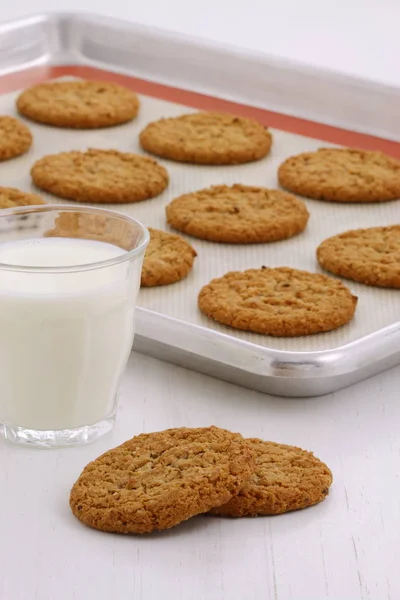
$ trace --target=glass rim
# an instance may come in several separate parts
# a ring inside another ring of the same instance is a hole
[[[150,234],[148,229],[141,222],[134,218],[121,213],[115,210],[87,206],[79,204],[74,205],[66,204],[46,204],[42,205],[30,205],[0,210],[0,223],[3,218],[9,218],[21,214],[50,212],[54,211],[77,212],[96,214],[117,218],[121,220],[136,226],[141,230],[142,238],[138,246],[118,256],[105,260],[89,263],[57,267],[53,266],[28,266],[18,265],[0,262],[0,270],[30,273],[67,273],[87,271],[109,267],[128,261],[141,254],[146,248],[150,239]]]

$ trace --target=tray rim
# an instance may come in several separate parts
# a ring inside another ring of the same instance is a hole
[[[385,352],[379,356],[379,360],[400,356],[400,321],[346,344],[325,350],[297,352],[271,349],[230,336],[228,332],[224,333],[161,314],[137,306],[136,335],[140,337],[209,359],[254,375],[281,380],[284,387],[284,380],[290,379],[305,382],[311,379],[323,380],[337,375],[338,383],[342,376],[347,380],[352,373],[355,381],[357,372],[375,364],[378,347],[384,346]],[[207,44],[202,40],[174,34],[155,28],[149,28],[98,15],[87,13],[74,14],[67,11],[56,11],[28,16],[23,18],[0,23],[0,34],[27,26],[52,23],[60,26],[65,20],[86,21],[103,26],[127,28],[133,32],[142,32],[161,37],[165,43],[171,39],[195,46],[198,51],[207,48],[217,52],[221,49],[225,52],[230,47],[225,45]],[[245,50],[241,54],[251,58],[253,57],[289,69],[295,67],[314,75],[340,79],[343,83],[354,80],[363,85],[387,92],[399,92],[398,88],[338,73],[324,71],[307,65]],[[230,361],[221,361],[215,353],[213,357],[206,353],[197,352],[196,345],[200,335],[211,351],[221,353],[221,347],[229,345],[231,357]],[[115,71],[112,66],[102,63],[95,66],[90,60],[86,61],[77,55],[72,63],[79,65],[105,69],[109,72]],[[169,334],[172,330],[181,332],[185,327],[187,339],[185,343],[175,337],[173,346],[169,342]],[[23,64],[19,70],[35,66]],[[157,326],[162,321],[165,327],[164,331]],[[239,51],[238,47],[230,50],[236,55]],[[11,69],[8,74],[16,73],[19,69]],[[34,64],[55,64],[50,61]],[[63,63],[67,69],[68,63]]]
[[[212,49],[214,53],[227,52],[248,57],[253,60],[261,60],[282,68],[290,68],[300,69],[304,73],[308,72],[319,76],[323,73],[326,78],[338,78],[345,82],[356,82],[370,88],[379,88],[389,90],[400,90],[400,86],[396,86],[363,77],[356,74],[350,75],[337,70],[319,68],[308,63],[307,62],[258,51],[231,44],[223,43],[198,36],[184,34],[155,26],[149,26],[132,21],[128,21],[115,17],[110,17],[104,14],[87,11],[76,12],[67,10],[46,10],[38,12],[34,11],[23,16],[4,20],[0,20],[0,34],[24,26],[52,21],[58,24],[62,21],[67,20],[80,21],[87,20],[99,25],[105,25],[111,28],[117,27],[140,33],[146,32],[155,37],[168,41],[175,41],[202,49]]]
[[[24,17],[0,22],[0,34],[12,34],[17,29],[51,25],[59,30],[59,39],[51,39],[53,54],[58,54],[58,62],[52,64],[68,64],[63,45],[68,47],[73,64],[96,66],[115,72],[140,77],[163,84],[171,85],[171,73],[165,77],[163,72],[155,72],[153,63],[146,63],[146,76],[140,73],[140,67],[135,62],[135,66],[124,67],[108,62],[94,60],[73,48],[74,28],[79,30],[79,24],[106,28],[110,32],[118,33],[118,38],[128,33],[131,44],[138,38],[139,42],[166,49],[171,45],[175,46],[174,61],[180,62],[180,69],[186,63],[182,56],[190,52],[211,56],[225,66],[224,76],[229,82],[223,91],[209,90],[214,98],[223,98],[247,105],[248,101],[237,89],[237,74],[244,78],[251,67],[258,68],[258,79],[267,69],[274,78],[283,75],[295,81],[300,74],[300,79],[316,86],[312,95],[306,94],[307,106],[299,107],[301,96],[296,98],[295,104],[282,102],[282,98],[287,97],[278,86],[274,91],[280,93],[278,107],[271,92],[274,82],[269,78],[267,88],[263,88],[262,98],[252,104],[284,115],[307,120],[317,123],[390,140],[396,143],[400,143],[400,120],[392,119],[382,129],[382,121],[389,118],[387,102],[400,102],[400,86],[390,84],[317,67],[307,63],[201,38],[174,32],[85,11],[77,13],[56,10],[32,13]],[[331,100],[330,92],[334,89],[336,93],[343,88],[351,97],[352,103],[358,107],[356,124],[352,118],[350,125],[339,109],[340,102],[332,102],[329,110],[322,113],[324,103],[320,103],[320,95],[324,96],[325,104]],[[0,65],[0,75],[36,65],[50,64],[49,54],[44,53],[27,65],[5,69]],[[200,81],[196,81],[193,69],[190,70],[190,88],[180,80],[173,83],[176,87],[206,94]],[[370,105],[374,107],[373,113],[366,114],[365,107],[359,107],[367,89]],[[234,73],[227,73],[229,65],[235,63]],[[373,126],[369,120],[379,113]],[[216,78],[217,88],[221,86],[220,78]],[[174,77],[179,79],[179,70]],[[257,93],[253,86],[252,95]],[[2,49],[0,37],[0,57]]]
[[[136,310],[141,316],[141,321],[137,320],[136,332],[143,337],[149,338],[148,329],[154,329],[151,334],[151,339],[164,344],[168,343],[167,336],[160,335],[160,331],[157,327],[157,322],[163,321],[174,331],[184,328],[193,330],[193,337],[202,335],[203,340],[209,336],[211,344],[214,340],[221,345],[229,344],[254,359],[255,349],[263,361],[263,370],[245,368],[247,372],[259,375],[279,377],[301,378],[313,377],[322,378],[333,375],[331,370],[334,366],[335,374],[340,375],[354,371],[354,362],[353,353],[359,353],[356,360],[360,368],[373,364],[372,358],[376,355],[378,345],[388,339],[393,349],[397,348],[400,354],[400,321],[343,345],[326,350],[297,352],[272,349],[230,336],[229,334],[210,329],[137,306]],[[196,347],[184,348],[189,352],[196,353]],[[230,366],[243,367],[243,365],[235,364],[231,361]],[[367,352],[366,344],[371,345]]]

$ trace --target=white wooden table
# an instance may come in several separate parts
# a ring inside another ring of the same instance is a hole
[[[0,600],[380,600],[398,600],[400,596],[398,554],[400,543],[400,367],[343,391],[322,398],[300,399],[276,398],[253,392],[133,353],[124,379],[118,421],[113,433],[94,444],[82,448],[46,451],[23,448],[0,442]],[[328,499],[316,507],[280,516],[254,519],[228,520],[211,517],[197,517],[167,532],[141,537],[116,536],[91,530],[80,524],[70,512],[68,504],[69,489],[85,464],[107,449],[138,433],[178,426],[204,426],[214,424],[241,432],[247,436],[258,436],[311,449],[332,468],[335,480]]]
[[[265,396],[133,354],[124,382],[118,423],[113,433],[90,447],[57,451],[36,451],[0,443],[0,600],[400,600],[399,546],[400,540],[400,367],[328,397],[292,400]],[[212,423],[251,435],[310,448],[332,468],[335,481],[327,501],[313,508],[273,518],[233,520],[199,517],[165,533],[143,537],[120,537],[85,529],[69,512],[68,491],[84,465],[97,455],[137,433],[179,426],[204,426]],[[259,51],[263,51],[393,84],[400,84],[398,23],[400,16],[400,3],[396,0],[338,0],[327,4],[318,0],[282,0],[273,4],[260,0],[247,0],[246,4],[215,0],[193,3],[182,0],[131,2],[124,0],[60,0],[58,10],[85,10],[159,26]],[[53,0],[18,0],[0,3],[0,21],[57,8]]]

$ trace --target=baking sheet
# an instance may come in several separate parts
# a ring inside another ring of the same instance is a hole
[[[315,256],[315,248],[325,238],[351,228],[394,224],[400,222],[400,201],[360,205],[340,204],[306,200],[310,218],[306,231],[292,239],[274,243],[241,246],[211,243],[185,236],[199,253],[189,278],[170,286],[140,290],[138,305],[149,310],[230,335],[265,348],[296,352],[327,350],[342,346],[399,321],[400,317],[400,295],[399,291],[375,289],[351,282],[345,282],[359,298],[355,319],[348,325],[333,332],[298,338],[275,338],[236,331],[213,322],[202,315],[197,308],[197,294],[201,287],[212,279],[229,271],[265,266],[288,266],[313,271],[319,271]],[[274,140],[271,153],[263,160],[245,165],[222,167],[187,165],[160,160],[170,173],[170,185],[163,194],[151,200],[129,205],[101,205],[135,217],[148,226],[169,230],[165,217],[165,206],[176,196],[216,184],[231,184],[236,183],[277,188],[277,166],[290,155],[332,145],[313,139],[272,129]],[[138,116],[132,123],[109,129],[83,132],[58,129],[26,121],[34,136],[33,148],[26,155],[0,164],[0,185],[17,187],[24,190],[37,192],[31,182],[29,171],[34,161],[47,154],[70,150],[83,150],[89,147],[118,149],[122,151],[143,153],[139,147],[138,134],[148,122],[162,117],[175,116],[192,110],[183,106],[141,95],[141,108]],[[15,102],[18,92],[0,97],[0,113],[16,115]],[[55,203],[66,202],[41,192],[45,200]]]

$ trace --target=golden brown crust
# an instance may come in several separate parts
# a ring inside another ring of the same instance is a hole
[[[139,101],[137,96],[128,89],[113,83],[80,80],[78,81],[63,81],[49,82],[36,85],[22,92],[17,100],[17,107],[20,113],[31,120],[41,123],[58,127],[84,129],[88,129],[108,127],[128,122],[136,116],[139,108]]]
[[[195,515],[209,511],[213,507],[225,503],[240,490],[253,472],[255,464],[253,452],[242,436],[216,427],[195,429],[181,428],[140,435],[105,453],[86,467],[71,490],[70,505],[75,516],[86,525],[103,531],[123,533],[145,533],[169,528]]]
[[[149,124],[140,134],[140,142],[144,150],[156,155],[176,161],[200,164],[239,164],[259,160],[268,154],[272,141],[272,136],[261,124],[254,120],[216,112],[199,112],[178,117],[163,119]]]
[[[33,205],[41,205],[45,204],[44,200],[39,196],[35,194],[27,193],[15,188],[0,187],[0,209],[5,209]]]
[[[232,186],[219,185],[181,196],[175,199],[166,207],[167,221],[171,226],[180,231],[198,238],[210,241],[241,244],[252,243],[271,242],[292,237],[304,230],[308,222],[309,214],[304,203],[293,196],[281,191],[236,184]]]
[[[400,289],[400,224],[391,226],[352,230],[329,238],[322,242],[317,249],[317,259],[322,268],[336,275],[372,286]]]
[[[181,280],[187,276],[192,268],[194,260],[197,254],[193,247],[185,240],[180,236],[152,228],[149,228],[150,236],[150,241],[146,250],[143,265],[141,277],[141,287],[149,287],[172,284]]]
[[[240,330],[280,337],[287,337],[313,334],[333,330],[349,322],[352,318],[356,309],[357,299],[343,283],[328,276],[284,267],[263,269],[251,269],[241,272],[232,272],[213,280],[200,291],[198,302],[200,310],[206,315],[218,322]]]
[[[27,152],[31,146],[32,142],[32,134],[26,125],[17,119],[9,116],[0,116],[0,161],[3,161],[17,157]]]
[[[256,468],[251,477],[238,494],[226,504],[211,510],[211,514],[234,517],[269,515],[274,515],[307,507],[323,501],[329,492],[329,488],[332,482],[332,474],[329,468],[311,453],[300,448],[293,446],[268,442],[258,439],[247,439],[256,454]]]
[[[102,203],[132,203],[151,198],[158,195],[167,187],[169,179],[167,171],[154,160],[148,157],[111,150],[90,149],[85,152],[72,151],[46,156],[36,162],[31,169],[31,176],[36,186],[48,192],[60,197],[81,202]]]
[[[346,149],[330,148],[302,154],[289,158],[279,167],[278,176],[280,185],[290,191],[300,195],[315,199],[338,202],[372,202],[387,201],[400,198],[400,161],[395,159],[380,152]]]
[[[138,241],[138,231],[128,222],[119,218],[118,213],[113,217],[96,214],[69,211],[65,212],[61,211],[55,220],[54,227],[44,233],[44,237],[62,237],[79,239],[94,240],[111,244],[123,249],[129,251],[137,247]]]

